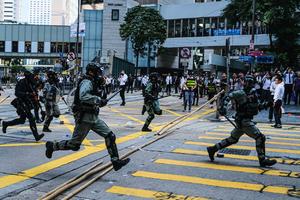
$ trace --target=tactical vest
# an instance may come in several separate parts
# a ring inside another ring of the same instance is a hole
[[[91,93],[93,95],[97,95],[98,93],[98,87],[93,80],[93,79],[87,76],[86,76],[79,80],[75,93],[74,100],[72,108],[73,113],[79,113],[77,112],[84,113],[91,113],[98,114],[99,112],[99,106],[95,105],[88,104],[81,102],[79,97],[80,89],[80,85],[84,79],[85,81],[86,79],[91,81],[93,86],[93,89]]]
[[[187,79],[186,86],[190,89],[194,88],[196,85],[196,80],[194,79],[189,79],[191,78]]]
[[[216,85],[213,83],[208,83],[207,87],[208,89],[208,93],[212,93],[210,94],[215,93],[216,93]]]
[[[244,118],[252,118],[259,113],[259,104],[257,96],[255,93],[255,90],[253,90],[248,94],[244,94],[247,95],[247,101],[245,103],[241,104],[241,103],[237,101],[237,115],[238,115]]]

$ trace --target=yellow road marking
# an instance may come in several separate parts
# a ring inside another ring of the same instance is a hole
[[[204,168],[209,169],[240,172],[265,175],[276,176],[285,177],[296,178],[300,178],[300,172],[294,172],[288,171],[267,169],[263,169],[251,167],[243,167],[231,165],[223,165],[210,163],[198,162],[192,162],[176,160],[166,159],[159,159],[154,162],[160,164],[172,165],[188,167]]]
[[[282,127],[282,130],[300,130],[300,125],[282,125],[283,129]],[[256,126],[259,128],[272,128],[272,129],[274,128],[270,126],[273,124],[264,124],[258,123]],[[225,124],[217,127],[222,128],[226,128],[231,127],[232,129],[232,125],[230,124]]]
[[[42,142],[38,142],[40,143],[16,143],[4,144],[0,144],[0,147],[12,147],[27,146],[38,146],[46,144]]]
[[[262,132],[266,135],[270,135],[281,136],[287,137],[300,138],[300,135],[290,134],[279,133],[271,132]],[[210,132],[206,132],[206,134],[214,134],[219,133],[217,134],[222,133],[228,133],[226,134],[230,135],[230,131],[226,131],[222,130],[224,131],[214,132],[215,131]]]
[[[184,115],[178,113],[165,108],[163,108],[163,110],[175,116],[178,116],[179,117]]]
[[[269,132],[282,133],[286,133],[299,134],[300,132],[300,131],[292,130],[276,129],[273,128],[272,130],[272,127],[269,128],[271,129],[262,128],[258,128],[263,132]],[[213,130],[216,131],[230,131],[234,128],[232,126],[231,128],[229,127],[227,128],[217,128]]]
[[[166,200],[171,199],[170,197],[171,195],[172,199],[193,200],[208,200],[205,198],[190,196],[180,195],[172,193],[158,191],[148,190],[138,189],[125,187],[115,186],[114,186],[109,189],[105,191],[107,192],[122,195],[132,196],[136,197],[159,200]]]
[[[268,144],[278,145],[289,146],[299,146],[300,148],[300,144],[292,143],[280,142],[276,142],[268,140],[265,142]],[[204,136],[200,136],[199,139],[215,140],[222,140],[226,138],[218,137],[214,137]],[[243,139],[239,140],[241,142],[252,143],[256,140],[241,140]]]
[[[179,175],[172,174],[158,173],[143,171],[138,171],[133,174],[133,176],[147,178],[162,180],[182,182],[195,184],[212,186],[225,188],[238,189],[260,192],[266,192],[278,194],[283,194],[287,195],[291,192],[288,190],[293,190],[293,188],[286,187],[280,186],[274,186],[258,184],[242,182],[229,181],[213,179],[189,176]]]
[[[61,115],[60,118],[61,120],[65,122],[64,124],[71,132],[72,134],[74,130],[74,126],[70,124],[72,123],[65,117],[66,116]],[[83,142],[83,145],[92,146],[94,145],[92,144],[86,137]]]
[[[86,149],[83,150],[79,152],[68,155],[63,157],[46,163],[30,169],[25,170],[15,175],[11,175],[0,177],[0,188],[8,187],[9,186],[29,179],[38,175],[57,168],[72,162],[90,155],[95,153],[101,151],[105,150],[106,148],[105,144],[101,144],[94,147],[90,147],[86,146]],[[137,132],[117,139],[117,144],[123,143],[140,137],[149,133],[145,132]]]
[[[136,118],[129,115],[125,114],[118,110],[113,108],[111,108],[111,112],[112,111],[120,115],[121,116],[122,116],[131,120],[139,123],[140,124],[144,124],[144,122]]]
[[[281,149],[270,148],[266,148],[266,151],[270,152],[283,153],[296,154],[300,154],[300,150]],[[198,142],[188,141],[184,143],[190,145],[205,146],[210,146],[215,144],[210,143]],[[233,145],[228,148],[235,149],[241,149],[252,150],[256,150],[256,148],[255,147],[247,146],[246,146]]]
[[[204,112],[198,114],[193,116],[186,119],[185,121],[190,121],[200,119],[198,118],[205,116],[203,115],[207,115],[210,114],[216,111],[216,109],[205,109]]]
[[[174,153],[178,153],[182,154],[193,155],[208,156],[208,155],[207,151],[202,151],[187,149],[183,149],[179,148],[172,151]],[[246,156],[242,155],[228,154],[224,154],[224,158],[237,159],[241,160],[258,161],[258,158],[255,156]],[[281,164],[296,165],[300,165],[300,160],[283,159],[281,158],[271,158],[274,159],[279,163]]]
[[[278,137],[271,137],[271,139],[278,140],[294,141],[300,141],[300,139],[292,138]],[[231,135],[227,133],[228,134],[224,133],[220,133],[208,132],[205,134],[210,135],[221,136],[225,136],[227,137]]]

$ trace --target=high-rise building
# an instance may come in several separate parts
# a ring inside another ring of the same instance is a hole
[[[29,23],[32,24],[37,24],[50,25],[51,23],[52,14],[52,9],[51,0],[30,0],[30,16]]]
[[[76,0],[66,0],[66,9],[67,7],[66,16],[66,24],[69,25],[74,24],[77,19],[78,11],[78,1]]]
[[[0,18],[1,21],[16,21],[16,1],[14,0],[1,0],[0,3],[1,1],[0,5],[1,7],[0,11],[0,15],[1,15],[2,12],[2,16],[0,16]]]
[[[52,14],[51,24],[54,25],[67,25],[66,19],[67,13],[66,0],[53,0],[51,1],[52,5],[52,11],[51,16]]]

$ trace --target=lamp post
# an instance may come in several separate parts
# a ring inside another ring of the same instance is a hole
[[[255,21],[256,5],[256,0],[252,0],[252,34],[250,44],[250,50],[255,50],[254,39],[255,41]],[[252,64],[250,64],[250,71],[252,71]]]
[[[78,0],[78,6],[77,21],[77,26],[76,41],[76,65],[75,70],[76,76],[77,78],[77,74],[79,70],[79,66],[80,66],[78,62],[79,62],[79,58],[78,60],[79,54],[79,33],[80,27],[79,29],[80,24],[80,20],[81,4],[81,0]]]

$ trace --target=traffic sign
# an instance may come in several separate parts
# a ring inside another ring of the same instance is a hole
[[[67,55],[68,60],[70,61],[74,61],[76,58],[76,56],[74,52],[69,52]]]
[[[186,58],[187,59],[191,57],[191,49],[189,48],[181,48],[180,51],[180,57],[182,58]]]

